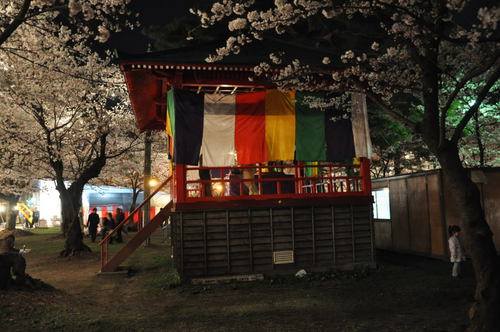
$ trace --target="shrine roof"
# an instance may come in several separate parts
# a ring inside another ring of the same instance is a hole
[[[240,53],[227,55],[221,60],[213,63],[209,63],[204,60],[209,56],[216,53],[216,49],[221,47],[224,44],[220,42],[213,42],[185,47],[141,54],[130,54],[118,51],[118,59],[121,64],[189,64],[212,65],[230,65],[253,66],[262,62],[266,62],[272,64],[269,56],[271,53],[278,54],[283,54],[282,57],[285,63],[297,59],[301,59],[301,62],[313,66],[319,66],[326,67],[322,64],[322,60],[325,54],[317,48],[304,46],[281,40],[274,39],[272,40],[255,41],[242,47]]]

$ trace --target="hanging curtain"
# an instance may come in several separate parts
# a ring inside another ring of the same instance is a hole
[[[282,92],[278,90],[267,90],[265,100],[265,135],[269,161],[294,160],[295,146],[295,94],[293,91],[289,92]]]
[[[173,89],[174,101],[175,124],[174,137],[174,159],[177,164],[198,165],[203,133],[204,98],[203,94],[198,94],[188,91]]]
[[[352,111],[339,110],[329,107],[322,109],[309,107],[307,98],[326,98],[324,93],[284,92],[273,90],[232,95],[198,94],[188,91],[172,89],[167,94],[167,133],[173,137],[174,155],[175,162],[184,164],[197,165],[199,161],[199,154],[203,153],[205,166],[230,166],[236,163],[242,165],[268,162],[293,160],[310,162],[315,161],[351,161],[353,157],[369,157],[371,153],[371,146],[364,95],[353,94]]]
[[[327,161],[350,161],[355,155],[353,136],[351,121],[347,112],[340,111],[331,107],[326,110],[325,114],[326,118],[325,133],[327,145]]]
[[[235,133],[235,145],[237,153],[238,164],[242,165],[260,163],[268,161],[268,155],[265,137],[265,103],[266,91],[262,92],[257,92],[241,94],[236,94],[236,110]]]
[[[321,98],[323,94],[304,93],[304,92],[297,91],[295,104],[296,110],[296,140],[295,144],[296,148],[296,161],[325,161],[326,159],[325,117],[325,112],[319,108],[311,108],[305,100],[307,98]]]
[[[225,166],[234,165],[236,160],[234,153],[235,149],[235,116],[236,110],[235,95],[205,94],[204,99],[204,112],[203,135],[201,153],[203,156],[203,166]]]

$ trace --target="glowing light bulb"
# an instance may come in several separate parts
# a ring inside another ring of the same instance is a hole
[[[158,185],[158,181],[154,178],[152,178],[148,181],[148,185],[151,187],[155,187],[154,186]]]
[[[215,183],[213,184],[213,188],[216,192],[220,193],[223,192],[224,188],[223,184],[221,183]]]

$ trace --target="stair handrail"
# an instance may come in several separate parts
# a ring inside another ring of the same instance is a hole
[[[101,250],[101,266],[107,263],[108,259],[107,258],[107,247],[104,251],[104,244],[106,248],[110,238],[132,218],[134,214],[138,212],[147,202],[172,180],[172,174],[164,181],[148,196],[143,200],[139,206],[134,209],[126,218],[112,229],[99,243]]]

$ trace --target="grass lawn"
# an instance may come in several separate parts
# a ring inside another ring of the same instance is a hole
[[[25,256],[28,264],[27,273],[52,285],[57,290],[29,292],[0,291],[0,331],[257,331],[460,331],[466,323],[467,312],[472,300],[474,283],[470,263],[466,268],[464,279],[450,280],[451,266],[445,262],[417,257],[381,254],[378,269],[365,274],[330,274],[309,276],[299,281],[293,278],[269,279],[260,282],[242,283],[208,286],[177,285],[177,278],[170,256],[170,248],[157,233],[153,238],[153,246],[137,250],[125,264],[138,271],[132,276],[97,277],[96,273],[99,269],[99,249],[97,244],[89,244],[94,253],[80,257],[62,258],[57,256],[65,241],[56,230],[35,230],[35,235],[16,238],[16,247],[24,245],[33,250]],[[115,244],[111,250],[119,248]]]

